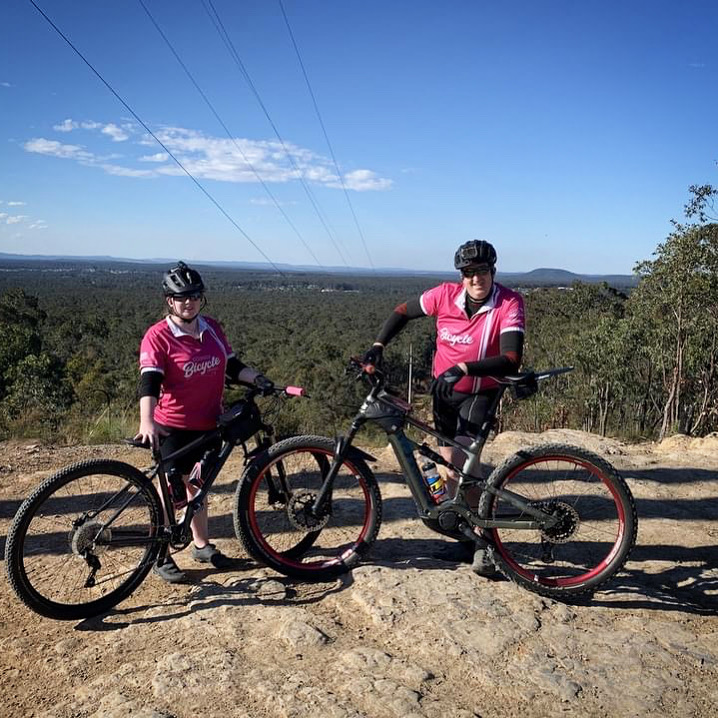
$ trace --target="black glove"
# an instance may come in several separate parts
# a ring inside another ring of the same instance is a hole
[[[462,369],[458,365],[454,365],[444,372],[438,377],[433,380],[430,389],[432,394],[439,399],[446,401],[452,395],[455,384],[466,375]]]
[[[372,365],[380,368],[383,358],[383,346],[379,344],[371,346],[373,347],[366,351],[362,359],[362,363],[366,365]]]
[[[253,382],[255,386],[259,391],[262,396],[266,396],[270,394],[274,391],[274,383],[262,374],[259,374],[254,378]]]

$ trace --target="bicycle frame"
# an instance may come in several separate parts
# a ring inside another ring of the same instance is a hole
[[[195,515],[201,508],[215,481],[229,457],[236,447],[235,443],[223,439],[218,449],[208,449],[200,461],[202,481],[198,491],[179,512],[176,510],[169,491],[169,480],[164,467],[167,462],[180,458],[199,448],[213,444],[222,437],[222,430],[218,428],[204,433],[188,444],[164,457],[155,449],[152,454],[155,463],[145,472],[150,481],[158,478],[158,488],[164,508],[164,520],[160,527],[163,534],[148,540],[147,536],[133,538],[116,534],[108,541],[114,545],[134,545],[169,541],[170,546],[180,549],[186,547],[191,539],[190,525]],[[249,451],[245,447],[245,463],[251,460],[251,457],[273,443],[274,428],[263,422],[257,440],[257,447]],[[131,502],[133,497],[129,497],[98,530],[98,537],[106,527],[111,527],[113,522]],[[276,490],[287,492],[286,478],[283,474],[283,467],[278,466],[280,488]],[[117,493],[95,512],[99,513],[118,497]],[[178,513],[185,512],[180,521],[177,520]],[[250,392],[246,398],[253,398],[255,394]],[[131,440],[131,444],[143,446]],[[126,487],[121,493],[130,490]]]
[[[487,410],[485,419],[475,439],[467,446],[447,437],[410,414],[412,406],[384,389],[383,377],[379,372],[379,377],[372,380],[372,387],[345,436],[338,438],[332,463],[312,508],[319,516],[331,492],[333,482],[343,461],[348,455],[354,439],[364,424],[370,421],[378,424],[385,432],[411,492],[420,517],[425,520],[438,521],[442,528],[456,530],[475,541],[478,537],[473,529],[507,528],[526,529],[548,528],[555,525],[558,520],[535,506],[516,493],[487,485],[486,481],[471,474],[478,468],[482,451],[492,427],[502,395],[509,384],[500,382],[499,389]],[[416,462],[415,451],[457,473],[459,478],[456,496],[437,505],[433,500]],[[466,496],[467,490],[474,487],[498,496],[517,509],[517,517],[505,517],[501,519],[481,519],[469,505]],[[465,453],[467,458],[460,469],[424,443],[419,444],[408,437],[403,429],[407,424]],[[561,369],[534,376],[538,381],[571,369]],[[512,379],[516,384],[528,375]]]

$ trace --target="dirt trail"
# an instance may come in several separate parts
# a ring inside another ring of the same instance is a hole
[[[35,616],[18,603],[4,579],[0,588],[4,618],[0,628],[3,716],[133,716],[148,717],[230,716],[458,718],[504,716],[690,716],[713,718],[718,712],[718,435],[695,441],[676,436],[660,444],[628,445],[579,432],[557,431],[535,435],[506,432],[489,445],[484,458],[494,464],[521,445],[549,441],[582,444],[609,459],[625,474],[637,500],[640,519],[638,545],[623,573],[588,605],[569,606],[540,598],[505,581],[490,581],[474,576],[467,565],[433,558],[444,542],[415,519],[410,497],[389,451],[379,451],[375,469],[384,499],[384,523],[370,558],[349,576],[328,584],[302,584],[248,562],[241,571],[221,572],[197,568],[186,551],[176,556],[194,584],[171,587],[151,575],[136,593],[107,616],[64,624]],[[139,451],[117,446],[55,448],[26,442],[0,442],[0,535],[3,549],[8,527],[21,500],[43,478],[72,461],[101,456],[125,460],[140,467],[147,458]],[[231,462],[220,477],[211,505],[213,535],[227,555],[243,556],[232,529],[231,500],[240,464]]]

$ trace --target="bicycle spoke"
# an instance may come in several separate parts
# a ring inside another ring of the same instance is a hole
[[[554,518],[553,525],[546,524],[542,529],[497,528],[491,530],[498,562],[509,573],[534,590],[553,588],[570,589],[604,581],[620,568],[632,544],[635,531],[634,511],[627,488],[609,465],[585,451],[566,447],[537,447],[512,460],[494,480],[494,485],[519,495],[534,507]],[[483,500],[484,511],[488,505],[490,515],[498,519],[510,514],[513,519],[529,516],[511,504],[509,499],[495,496]]]

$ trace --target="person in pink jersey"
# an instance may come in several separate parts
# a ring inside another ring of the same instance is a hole
[[[231,380],[254,384],[264,391],[270,391],[273,385],[266,377],[242,363],[235,355],[219,324],[212,318],[202,315],[205,288],[200,273],[180,262],[163,276],[163,289],[168,309],[167,317],[149,328],[140,344],[140,426],[135,438],[159,449],[163,458],[185,446],[203,433],[216,427],[216,421],[222,410],[222,396],[226,377]],[[191,524],[194,544],[192,551],[193,559],[222,568],[232,564],[209,540],[207,502],[195,515]],[[180,476],[190,500],[197,490],[187,480],[191,469],[209,447],[205,446],[165,464],[168,475]],[[183,582],[186,577],[166,551],[158,559],[153,571],[169,583]]]
[[[519,369],[523,350],[524,324],[524,304],[522,295],[494,282],[497,256],[494,247],[486,241],[472,240],[461,245],[454,255],[454,266],[460,273],[459,282],[447,282],[426,291],[420,297],[398,305],[382,328],[374,344],[364,355],[364,363],[376,365],[381,362],[385,345],[403,329],[408,321],[429,315],[435,318],[437,332],[432,385],[434,423],[437,430],[465,445],[469,445],[480,429],[491,401],[496,395],[497,384],[494,378],[513,373]],[[495,569],[489,561],[484,542],[480,540],[463,548],[473,554],[473,570],[482,575],[492,575]],[[461,450],[441,445],[440,452],[444,458],[459,466],[463,464],[466,456]],[[446,476],[448,495],[454,496],[458,478],[450,473]]]

